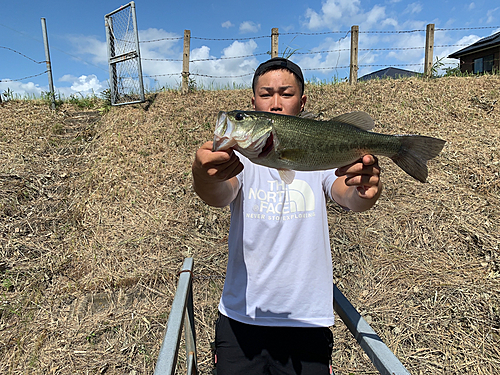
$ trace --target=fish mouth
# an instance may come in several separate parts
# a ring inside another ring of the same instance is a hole
[[[237,121],[233,121],[232,115],[222,111],[219,112],[215,129],[212,150],[213,152],[226,150],[232,148],[240,152],[248,158],[266,157],[274,149],[274,138],[272,132],[261,134],[254,136],[254,130],[253,126],[245,125]]]
[[[214,134],[214,138],[212,150],[213,152],[218,151],[225,150],[236,145],[237,143],[232,136],[233,129],[234,127],[232,122],[228,118],[226,112],[221,111],[218,115],[217,121]]]

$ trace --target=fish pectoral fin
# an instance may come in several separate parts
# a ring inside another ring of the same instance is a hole
[[[292,183],[295,177],[295,171],[287,169],[278,169],[279,174],[282,181],[286,184],[288,185]]]
[[[359,111],[355,111],[357,112],[352,112],[340,115],[330,120],[331,121],[346,123],[356,127],[363,130],[371,130],[374,126],[374,122],[370,115],[365,112]]]

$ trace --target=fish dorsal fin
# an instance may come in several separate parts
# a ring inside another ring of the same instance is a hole
[[[330,120],[333,121],[345,123],[356,127],[363,130],[371,130],[374,126],[374,122],[370,115],[365,112],[359,111],[355,111],[357,112],[352,112],[340,115]]]
[[[320,115],[321,114],[314,113],[310,111],[304,111],[300,113],[296,116],[299,117],[309,119],[317,119]]]
[[[290,185],[293,181],[295,177],[295,171],[287,169],[278,169],[279,174],[282,181],[286,183],[284,184]]]

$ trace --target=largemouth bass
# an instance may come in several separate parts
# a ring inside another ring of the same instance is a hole
[[[381,155],[390,158],[409,175],[422,182],[426,182],[428,174],[427,161],[437,156],[444,146],[445,140],[419,135],[388,135],[370,132],[374,125],[373,119],[366,112],[352,112],[338,116],[328,121],[320,121],[305,117],[276,114],[267,112],[247,111],[238,111],[224,112],[220,111],[218,117],[214,136],[213,151],[224,150],[232,147],[254,163],[279,170],[282,180],[287,183],[292,183],[294,176],[294,170],[301,171],[323,170],[342,167],[354,162],[366,154]]]

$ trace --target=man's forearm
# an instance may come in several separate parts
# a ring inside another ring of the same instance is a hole
[[[224,207],[230,204],[235,198],[237,194],[238,190],[238,182],[236,178],[221,182],[211,183],[201,182],[197,183],[196,178],[193,178],[193,186],[194,190],[202,200],[206,203],[211,206],[218,207]]]

